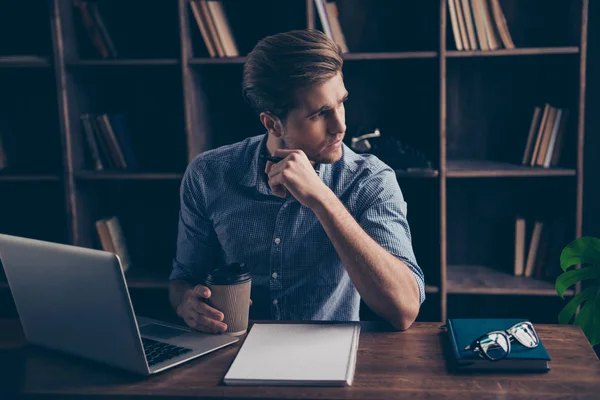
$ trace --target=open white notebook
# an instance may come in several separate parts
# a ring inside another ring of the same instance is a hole
[[[224,383],[228,385],[273,385],[348,386],[352,385],[355,370],[360,330],[360,322],[324,324],[317,323],[297,324],[254,324],[224,378]]]

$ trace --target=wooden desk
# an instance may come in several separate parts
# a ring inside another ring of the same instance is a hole
[[[18,321],[0,321],[0,359],[5,367],[10,363],[10,368],[1,376],[17,391],[23,393],[25,399],[39,396],[63,398],[70,394],[77,398],[91,396],[98,398],[124,398],[145,396],[160,398],[273,398],[340,399],[356,398],[385,399],[407,398],[414,399],[536,399],[581,398],[598,399],[600,395],[600,362],[578,326],[535,325],[539,334],[553,359],[549,373],[524,375],[492,373],[484,374],[461,374],[449,372],[445,362],[444,352],[448,351],[447,339],[439,323],[417,323],[406,332],[382,331],[381,326],[365,323],[361,334],[354,385],[346,388],[290,387],[228,387],[221,382],[240,347],[241,342],[148,378],[139,377],[83,360],[34,347],[25,346]],[[5,399],[6,389],[0,396]]]

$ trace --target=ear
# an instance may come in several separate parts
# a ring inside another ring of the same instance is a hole
[[[267,130],[269,134],[271,134],[276,137],[281,137],[283,131],[281,122],[279,118],[269,112],[260,112],[260,118],[261,122]]]

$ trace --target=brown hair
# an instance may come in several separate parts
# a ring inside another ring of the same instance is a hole
[[[281,33],[263,38],[247,56],[243,73],[243,96],[257,113],[268,111],[284,121],[288,113],[295,105],[295,92],[300,88],[323,82],[341,72],[343,64],[342,53],[338,45],[319,30],[297,30]]]

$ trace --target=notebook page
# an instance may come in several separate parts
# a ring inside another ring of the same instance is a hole
[[[358,338],[360,324],[348,323],[350,324],[254,324],[225,377],[225,383],[235,383],[235,381],[284,382],[317,382],[321,381],[334,382],[346,382],[353,377]]]

